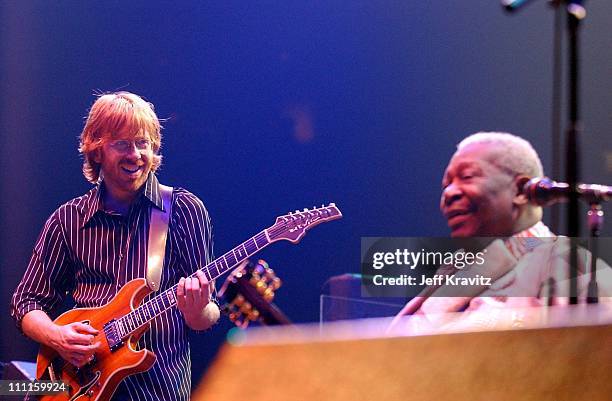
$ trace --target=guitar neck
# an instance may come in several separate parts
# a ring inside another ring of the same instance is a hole
[[[287,240],[296,244],[305,234],[306,230],[319,224],[341,218],[342,214],[333,202],[327,206],[323,206],[309,210],[300,211],[277,217],[275,224],[268,228],[263,230],[207,265],[198,269],[204,272],[206,278],[211,281],[227,272],[249,257],[256,253],[273,242],[281,240]],[[116,329],[121,338],[125,338],[170,308],[177,304],[176,293],[177,283],[161,293],[115,321],[113,329]]]
[[[173,307],[177,304],[176,291],[178,284],[175,285],[162,292],[151,299],[117,320],[117,324],[119,332],[122,338],[127,337],[146,324],[167,310]],[[211,281],[227,272],[249,257],[256,253],[271,243],[269,232],[275,229],[274,226],[260,232],[207,265],[199,269],[204,272],[207,279]],[[190,277],[195,276],[194,272]]]
[[[271,243],[270,237],[266,231],[273,229],[273,227],[259,233],[231,250],[199,270],[203,271],[207,279],[211,281],[222,275],[230,270],[246,259],[265,247]]]

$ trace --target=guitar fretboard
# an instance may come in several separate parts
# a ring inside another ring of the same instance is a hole
[[[277,231],[286,229],[277,225],[261,232],[242,243],[207,265],[199,269],[204,272],[206,278],[211,281],[225,273],[243,261],[271,243],[270,237],[275,238]],[[155,297],[142,304],[134,310],[115,321],[119,335],[124,339],[146,324],[164,312],[177,304],[176,295],[177,283]],[[195,271],[191,276],[195,276]]]
[[[211,281],[227,272],[249,257],[270,244],[281,239],[291,240],[296,243],[308,228],[323,222],[343,217],[333,202],[327,207],[315,208],[279,217],[274,225],[260,232],[207,265],[198,269],[202,271],[207,279]],[[178,284],[175,284],[122,317],[115,320],[113,325],[121,339],[125,339],[146,324],[170,308],[177,304],[176,291]],[[189,277],[194,277],[195,272]]]

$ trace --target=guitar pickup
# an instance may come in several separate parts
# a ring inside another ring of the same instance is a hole
[[[103,329],[111,352],[115,351],[123,345],[123,341],[119,332],[116,323],[114,319],[104,324]]]

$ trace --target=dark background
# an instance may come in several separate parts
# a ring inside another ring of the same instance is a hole
[[[165,121],[161,182],[190,189],[204,200],[213,220],[217,256],[274,222],[277,214],[334,201],[344,213],[344,219],[314,228],[299,245],[275,244],[261,253],[284,281],[275,301],[294,322],[317,321],[322,284],[331,276],[359,270],[361,236],[445,236],[448,232],[438,209],[441,174],[458,140],[477,130],[505,130],[524,136],[536,146],[548,171],[551,167],[551,124],[553,12],[540,0],[513,17],[503,14],[498,1],[286,1],[280,2],[120,1],[9,1],[0,4],[0,190],[1,208],[0,360],[34,360],[37,347],[17,332],[8,314],[9,299],[28,262],[33,244],[46,218],[60,204],[88,190],[77,151],[77,139],[95,91],[128,90],[148,98]],[[612,184],[612,74],[612,2],[591,1],[584,24],[582,44],[583,181]],[[231,326],[227,320],[193,341],[194,382],[201,375]]]

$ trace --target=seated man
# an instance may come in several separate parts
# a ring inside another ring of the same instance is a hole
[[[487,248],[486,271],[493,280],[493,285],[485,287],[473,287],[460,293],[443,286],[429,286],[407,304],[398,315],[391,327],[397,325],[401,316],[417,314],[436,321],[446,312],[468,311],[494,308],[545,305],[551,295],[555,303],[564,303],[568,294],[568,261],[569,241],[558,239],[542,221],[542,208],[529,202],[522,189],[529,179],[543,175],[542,165],[536,151],[525,139],[506,133],[475,133],[460,142],[444,173],[440,206],[454,238],[473,237],[503,237],[492,242]],[[475,274],[469,269],[458,270],[450,266],[443,266],[437,272],[446,275],[464,275]],[[588,271],[590,255],[581,249],[579,267],[582,274]],[[588,274],[584,274],[579,283],[579,294],[585,295]],[[610,282],[610,268],[602,268],[603,277],[602,281],[606,284]],[[610,294],[607,290],[600,295]]]

